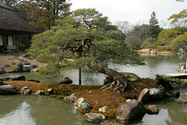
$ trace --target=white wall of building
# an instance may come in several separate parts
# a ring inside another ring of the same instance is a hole
[[[8,36],[8,45],[13,45],[13,41],[12,36]]]

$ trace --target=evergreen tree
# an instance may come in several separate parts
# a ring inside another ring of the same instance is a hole
[[[153,11],[151,15],[151,17],[149,23],[148,29],[146,33],[146,38],[150,38],[149,37],[153,38],[157,38],[161,30],[161,29],[158,24],[158,20],[156,18],[156,13]]]
[[[35,57],[39,57],[41,61],[48,64],[46,67],[41,68],[39,73],[49,78],[57,77],[60,73],[60,69],[75,68],[79,68],[84,66],[88,66],[88,67],[96,70],[101,73],[107,74],[109,76],[113,76],[113,79],[119,83],[124,89],[128,85],[136,90],[134,86],[130,83],[127,80],[123,75],[107,67],[107,63],[124,64],[128,64],[133,65],[141,63],[142,61],[139,56],[136,52],[130,50],[128,47],[124,46],[122,38],[116,36],[126,36],[122,32],[118,32],[117,27],[113,25],[109,22],[107,17],[103,17],[101,13],[100,13],[94,9],[80,9],[75,11],[71,16],[66,17],[62,20],[56,20],[56,26],[52,27],[52,29],[44,32],[34,37],[34,41],[30,49],[28,54],[29,54]]]

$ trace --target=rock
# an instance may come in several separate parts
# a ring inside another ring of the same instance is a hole
[[[23,95],[27,95],[32,93],[32,89],[31,91],[30,87],[26,87],[28,86],[24,87],[21,89],[21,94]]]
[[[179,97],[179,101],[183,103],[187,103],[187,92],[185,93],[184,93]]]
[[[35,93],[35,95],[44,95],[44,91],[42,90],[37,90]]]
[[[14,58],[8,58],[8,60],[14,60]]]
[[[30,62],[26,62],[28,61],[24,62],[24,65],[30,65]]]
[[[15,65],[16,65],[16,62],[13,62],[10,64]]]
[[[65,77],[65,79],[59,82],[61,83],[58,84],[71,84],[73,82],[69,77]]]
[[[142,79],[137,75],[132,73],[126,72],[120,72],[120,74],[121,74],[130,81],[133,82],[139,81]],[[107,84],[113,82],[113,76],[109,76],[104,79],[104,84]]]
[[[77,96],[76,98],[75,93],[74,93],[72,94],[71,94],[69,99],[71,99],[69,100],[73,102],[77,101]]]
[[[16,68],[18,72],[22,72],[23,70],[23,64],[20,62],[18,63]]]
[[[12,69],[5,71],[8,73],[14,73],[16,71]]]
[[[180,96],[180,92],[178,91],[171,91],[171,93],[172,97],[177,98]]]
[[[73,93],[69,96],[64,97],[64,100],[68,100],[72,102],[78,101],[77,100],[77,96],[76,98],[75,93]]]
[[[11,85],[0,85],[0,95],[5,95],[16,94],[17,92],[15,88]]]
[[[99,113],[87,113],[85,114],[88,118],[89,123],[90,122],[99,123],[103,122],[105,120],[105,116],[103,114]]]
[[[38,72],[40,70],[38,69],[34,69],[30,68],[33,69],[29,71],[32,72]]]
[[[134,99],[127,99],[126,102],[130,102]]]
[[[26,72],[30,72],[31,68],[30,65],[24,65],[23,67],[23,71]]]
[[[10,76],[9,76],[4,79],[5,81],[9,80],[13,80],[11,81],[16,80],[25,80],[25,76],[21,75],[12,75]]]
[[[24,62],[24,59],[19,59],[20,62]]]
[[[33,64],[32,66],[31,64],[31,69],[37,68],[39,66],[35,64]]]
[[[102,112],[106,112],[107,106],[106,106],[99,108],[99,111]]]
[[[158,114],[159,113],[159,109],[157,105],[149,105],[147,108],[146,112],[148,113],[146,114]]]
[[[145,107],[143,106],[142,102],[141,102],[137,100],[133,100],[130,102],[128,102],[120,106],[116,114],[116,118],[119,120],[124,121],[131,121],[138,118],[141,118],[145,115],[146,111]]]
[[[159,90],[161,89],[155,88],[151,88],[149,89],[150,101],[155,101],[159,100],[163,98],[162,95],[161,91]]]
[[[148,88],[144,88],[141,92],[138,98],[139,101],[144,102],[149,101],[150,96],[149,92],[150,92]]]
[[[41,82],[38,80],[33,79],[30,79],[26,81],[31,81],[39,83]]]
[[[108,84],[113,82],[113,76],[109,76],[104,79],[104,84]]]
[[[50,94],[53,94],[53,90],[54,89],[50,88],[46,91]]]
[[[4,74],[5,72],[3,67],[0,67],[0,74]]]
[[[66,96],[65,95],[64,100],[70,100],[70,96]]]
[[[139,76],[133,73],[125,72],[119,72],[126,77],[129,81],[134,82],[142,80],[141,79]]]
[[[4,84],[3,83],[3,79],[1,77],[0,79],[0,85]]]
[[[4,67],[10,67],[10,65],[9,64],[5,64]]]
[[[83,113],[89,113],[92,109],[91,105],[87,103],[85,99],[84,98],[80,98],[76,101],[75,101],[74,105],[76,105],[77,106],[79,111]]]

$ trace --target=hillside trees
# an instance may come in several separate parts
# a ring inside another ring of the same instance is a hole
[[[119,85],[119,89],[124,88],[120,91],[123,91],[127,85],[131,87],[136,90],[136,89],[124,76],[117,72],[107,67],[107,63],[124,64],[128,64],[133,65],[140,64],[142,61],[137,53],[131,50],[123,44],[123,40],[119,36],[126,36],[121,32],[117,32],[117,27],[113,25],[109,22],[107,17],[103,17],[101,13],[100,13],[94,9],[78,9],[70,16],[65,17],[63,20],[57,20],[56,25],[49,30],[42,33],[34,37],[34,41],[30,49],[28,54],[30,54],[34,57],[39,57],[41,61],[48,64],[46,67],[41,68],[40,73],[49,78],[57,77],[59,75],[60,69],[87,67],[97,70],[98,72],[103,73],[109,76],[113,76],[114,82],[110,84],[113,86],[116,82],[116,86]]]
[[[175,27],[175,28],[163,30],[159,35],[157,44],[161,46],[162,45],[168,45],[170,49],[176,49],[174,50],[178,51],[180,47],[184,49],[185,47],[184,43],[186,43],[187,41],[186,37],[187,27]],[[180,44],[182,45],[179,45]]]
[[[135,49],[137,44],[139,44],[139,39],[138,41],[137,37],[133,36],[129,36],[126,41],[128,47],[132,49]]]

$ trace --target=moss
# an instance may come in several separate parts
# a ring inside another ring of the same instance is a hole
[[[56,96],[57,99],[64,99],[64,96],[60,95]]]
[[[107,106],[107,112],[103,113],[104,115],[110,119],[115,118],[115,116],[116,112],[120,105],[124,104],[127,98],[128,99],[137,99],[141,91],[145,88],[158,88],[159,86],[158,81],[150,79],[142,79],[141,81],[131,83],[139,90],[137,91],[133,90],[129,87],[130,88],[126,88],[125,92],[121,93],[117,91],[114,92],[109,90],[103,91],[102,91],[99,89],[103,86],[92,86],[90,85],[84,86],[69,84],[45,84],[28,81],[4,81],[4,85],[5,84],[13,85],[17,90],[19,90],[23,87],[27,86],[31,88],[32,92],[34,92],[37,90],[46,90],[50,88],[52,88],[54,92],[54,95],[50,95],[50,97],[59,99],[63,99],[65,97],[63,96],[68,96],[72,94],[73,93],[75,93],[77,98],[78,98],[82,97],[86,99],[87,102],[91,105],[93,109],[91,112],[97,112],[102,113],[98,111],[98,109],[104,106]]]
[[[56,95],[48,95],[52,98],[56,98],[58,96]]]

